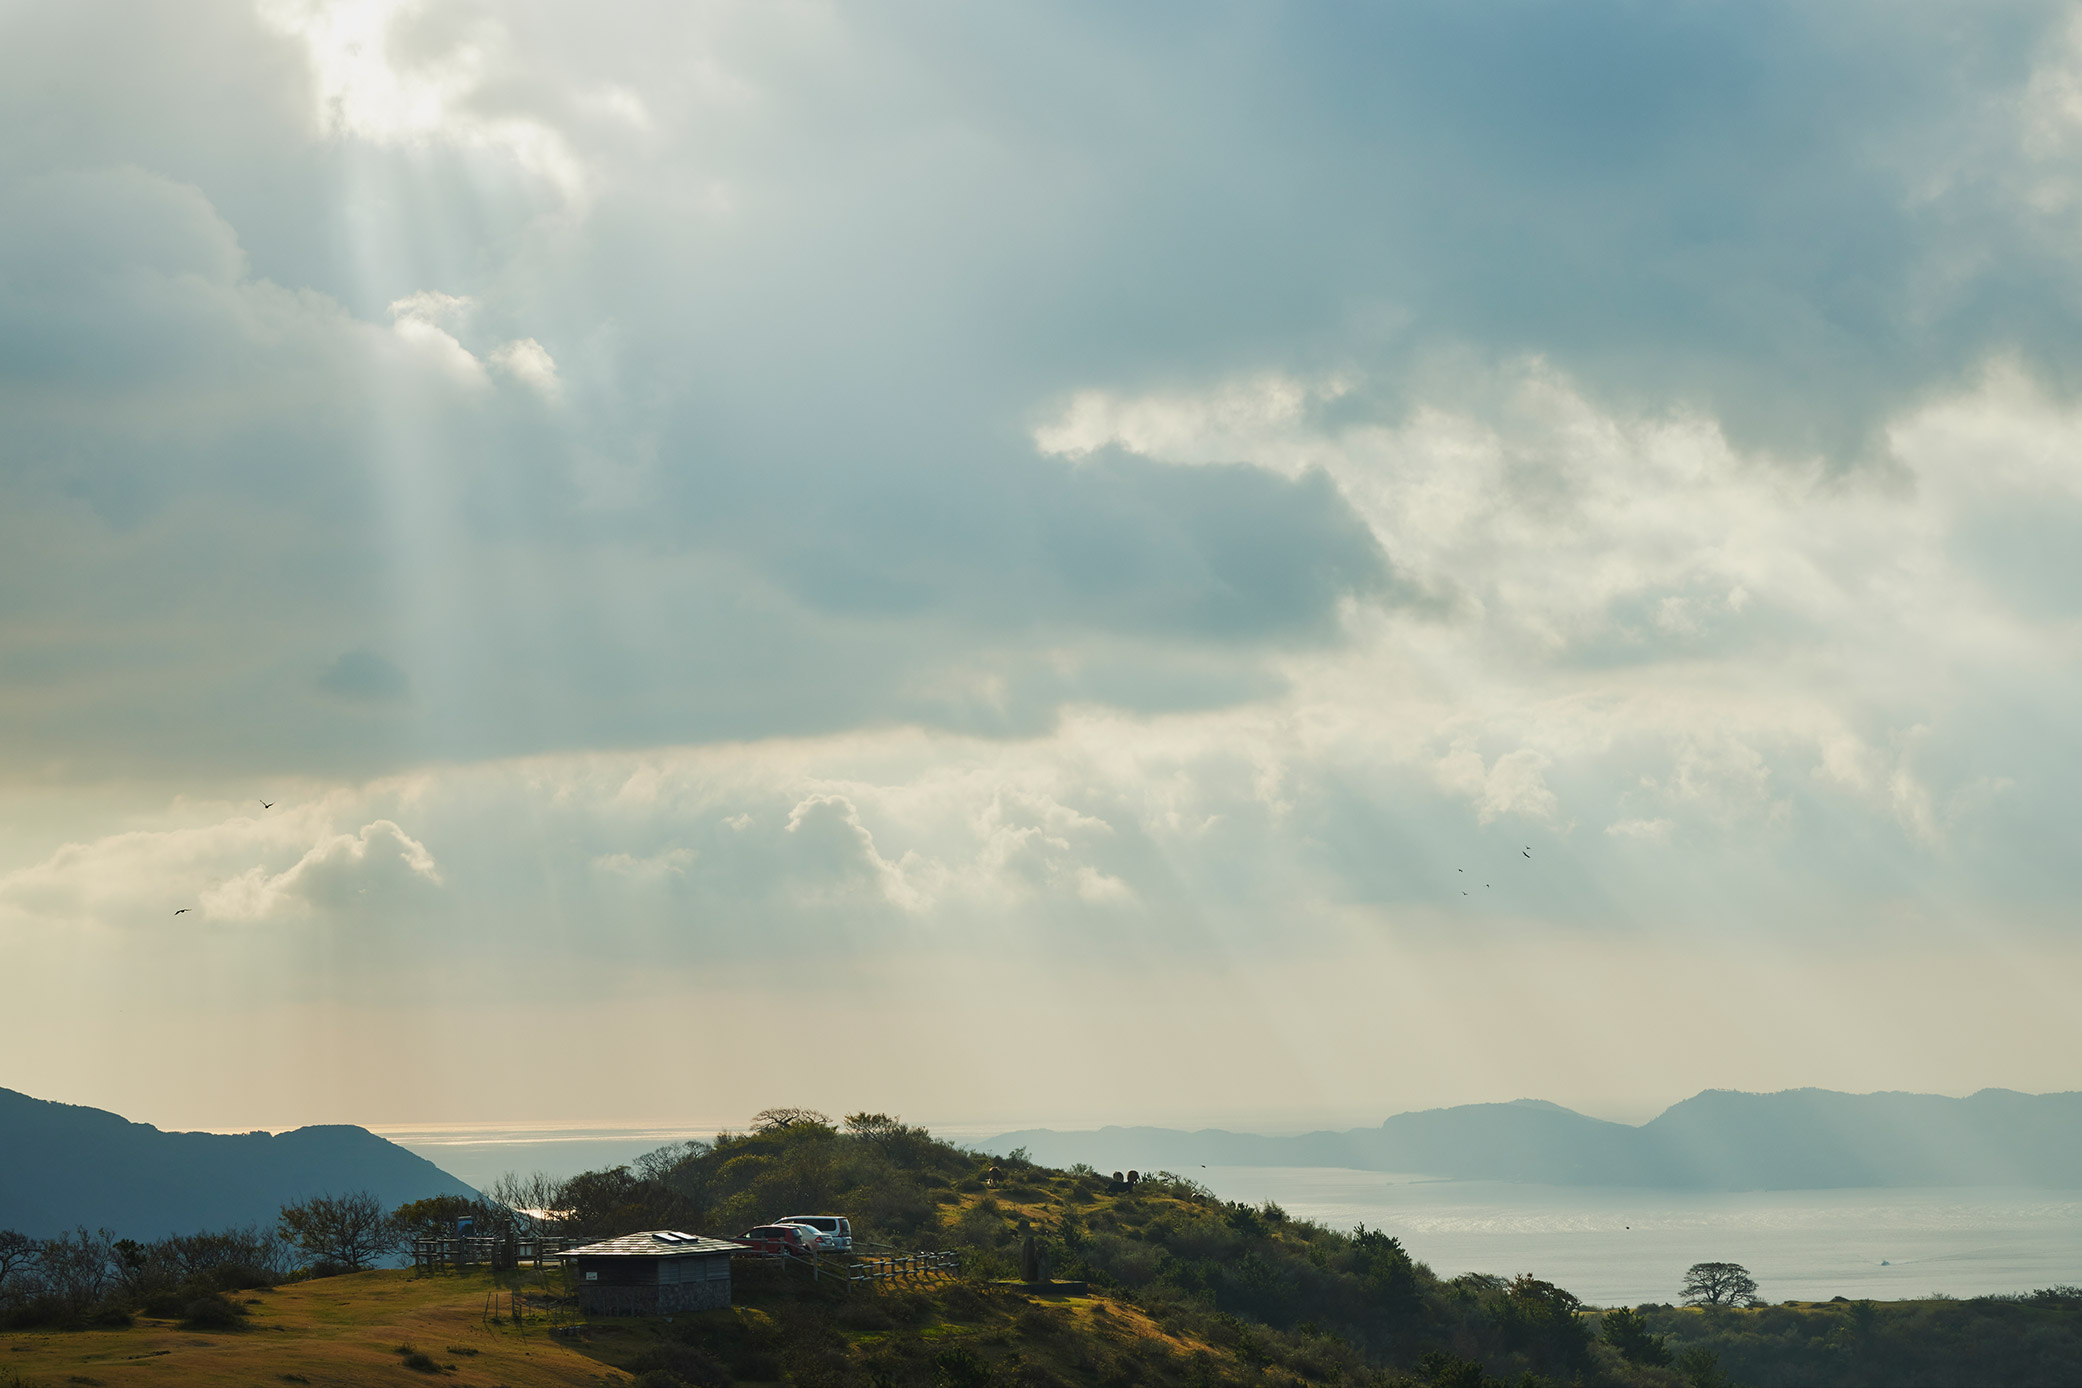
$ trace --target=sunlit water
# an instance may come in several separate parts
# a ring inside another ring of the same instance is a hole
[[[559,1180],[584,1172],[630,1163],[643,1154],[686,1138],[712,1138],[715,1130],[556,1127],[514,1128],[378,1129],[381,1135],[430,1161],[458,1179],[483,1191],[508,1172],[525,1175],[539,1171]]]
[[[2015,1292],[2058,1284],[2082,1284],[2082,1192],[1971,1188],[1877,1189],[1717,1193],[1638,1189],[1579,1188],[1439,1180],[1336,1168],[1212,1167],[1185,1172],[1226,1198],[1256,1203],[1271,1198],[1292,1214],[1344,1229],[1359,1223],[1389,1231],[1439,1274],[1531,1272],[1599,1305],[1675,1300],[1684,1269],[1699,1261],[1732,1261],[1749,1268],[1766,1299],[1897,1298]]]
[[[1683,1271],[1696,1261],[1734,1261],[1750,1268],[1768,1299],[1897,1298],[2013,1292],[2082,1281],[2082,1192],[2005,1189],[1867,1189],[1731,1193],[1563,1187],[1440,1180],[1337,1168],[1287,1167],[1207,1167],[1185,1172],[1227,1199],[1281,1204],[1290,1214],[1347,1229],[1359,1223],[1389,1231],[1439,1274],[1531,1272],[1599,1305],[1675,1300]],[[487,1186],[503,1171],[544,1171],[559,1177],[628,1161],[674,1138],[709,1134],[603,1128],[550,1130],[391,1132],[390,1137],[474,1186]]]

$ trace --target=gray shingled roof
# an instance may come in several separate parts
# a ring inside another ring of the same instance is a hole
[[[658,1257],[736,1253],[747,1251],[746,1245],[738,1242],[715,1239],[669,1230],[643,1232],[565,1250],[559,1256],[566,1258],[586,1256]]]

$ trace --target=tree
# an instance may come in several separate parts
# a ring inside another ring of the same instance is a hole
[[[537,1225],[547,1224],[554,1225],[565,1211],[560,1203],[563,1182],[540,1170],[525,1177],[513,1172],[502,1174],[487,1191],[492,1202]]]
[[[1353,1271],[1363,1278],[1370,1294],[1384,1310],[1397,1313],[1413,1310],[1418,1306],[1418,1288],[1412,1260],[1398,1239],[1380,1230],[1369,1230],[1362,1222],[1352,1234]]]
[[[8,1297],[11,1279],[22,1280],[16,1277],[17,1273],[26,1274],[34,1265],[39,1249],[37,1241],[15,1230],[0,1228],[0,1303]]]
[[[870,1141],[881,1141],[904,1132],[904,1126],[899,1119],[886,1113],[861,1111],[846,1116],[843,1121],[846,1129],[854,1135]]]
[[[756,1133],[769,1133],[809,1128],[836,1131],[829,1116],[817,1110],[799,1107],[778,1107],[764,1110],[755,1116],[753,1126]]]
[[[1733,1388],[1733,1382],[1720,1367],[1717,1355],[1702,1345],[1694,1345],[1677,1357],[1675,1367],[1693,1388]]]
[[[561,1185],[555,1196],[556,1225],[563,1232],[583,1237],[609,1237],[645,1229],[693,1229],[702,1225],[704,1212],[699,1201],[670,1182],[633,1173],[627,1165],[577,1175]]]
[[[429,1197],[399,1206],[390,1217],[399,1239],[415,1237],[453,1237],[456,1233],[459,1220],[470,1218],[478,1233],[493,1235],[494,1218],[483,1203],[464,1196],[448,1194]]]
[[[709,1144],[698,1140],[691,1139],[664,1145],[638,1156],[632,1164],[639,1179],[655,1183],[663,1182],[681,1165],[689,1159],[705,1154],[709,1149]]]
[[[398,1246],[398,1230],[373,1192],[361,1191],[338,1197],[322,1195],[297,1204],[283,1206],[280,1215],[280,1236],[300,1249],[315,1264],[352,1272],[365,1270]]]
[[[1760,1304],[1757,1296],[1758,1284],[1745,1268],[1738,1264],[1722,1262],[1703,1262],[1692,1266],[1686,1274],[1681,1291],[1687,1305],[1704,1306],[1752,1306]]]
[[[1580,1315],[1581,1301],[1566,1290],[1528,1274],[1512,1279],[1496,1312],[1498,1326],[1507,1344],[1516,1349],[1530,1350],[1565,1364],[1581,1361],[1588,1343],[1588,1334]]]
[[[1672,1357],[1665,1337],[1651,1333],[1646,1318],[1636,1309],[1623,1307],[1604,1313],[1601,1323],[1602,1338],[1625,1359],[1633,1363],[1651,1366],[1668,1366]]]
[[[42,1242],[38,1249],[37,1270],[44,1291],[75,1315],[104,1300],[115,1286],[118,1272],[115,1235],[105,1228],[91,1233],[82,1226],[74,1234],[57,1236]]]

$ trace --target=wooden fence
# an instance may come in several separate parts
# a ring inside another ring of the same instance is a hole
[[[526,1263],[538,1269],[565,1249],[579,1245],[583,1240],[547,1235],[525,1235],[508,1238],[489,1235],[418,1237],[413,1240],[413,1265],[415,1270],[429,1272],[485,1264],[495,1267],[514,1267]]]
[[[852,1261],[849,1282],[906,1282],[936,1280],[960,1275],[960,1255],[955,1252],[940,1251],[857,1257]]]
[[[733,1266],[747,1269],[805,1270],[813,1281],[835,1281],[850,1291],[854,1285],[896,1284],[921,1284],[960,1275],[960,1256],[958,1252],[924,1251],[894,1254],[838,1255],[823,1252],[799,1253],[784,1251],[768,1254],[752,1253],[733,1255]]]

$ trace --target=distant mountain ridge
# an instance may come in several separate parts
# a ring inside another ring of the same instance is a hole
[[[257,1222],[272,1227],[281,1206],[316,1194],[371,1190],[389,1206],[438,1194],[475,1195],[471,1188],[428,1161],[358,1126],[308,1126],[277,1135],[166,1132],[103,1110],[48,1101],[0,1087],[0,1226],[43,1238],[81,1225],[142,1239]]]
[[[1335,1166],[1443,1177],[1545,1184],[1720,1189],[1804,1189],[1923,1186],[2020,1186],[2082,1189],[2082,1093],[2027,1094],[1991,1088],[1965,1098],[1893,1092],[1863,1095],[1802,1088],[1768,1094],[1708,1089],[1638,1127],[1593,1118],[1545,1101],[1477,1104],[1399,1114],[1375,1128],[1284,1136],[1129,1127],[1075,1133],[1038,1129],[1005,1134],[984,1145],[996,1152],[1024,1146],[1036,1160],[1057,1166],[1083,1160],[1106,1170],[1130,1167],[1187,1171],[1207,1165]]]

